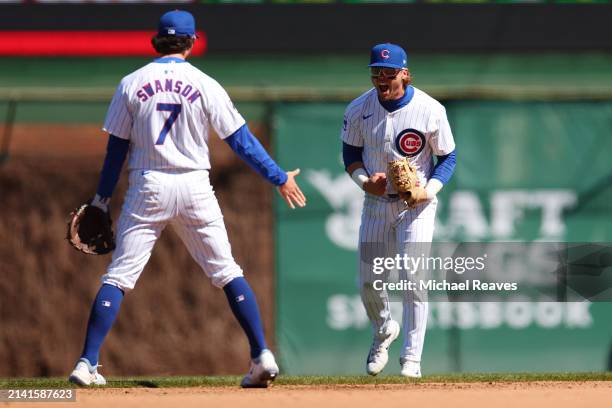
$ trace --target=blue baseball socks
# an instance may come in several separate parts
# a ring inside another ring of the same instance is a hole
[[[122,290],[112,285],[104,284],[100,289],[93,303],[88,323],[84,348],[81,357],[87,359],[93,367],[98,363],[100,349],[105,338],[117,317],[124,294]],[[252,359],[259,356],[262,350],[267,348],[255,295],[247,282],[242,276],[234,279],[223,288],[226,295],[232,311],[246,334],[250,345]]]
[[[88,323],[84,348],[81,357],[87,359],[91,365],[95,367],[98,363],[100,349],[104,340],[115,320],[125,293],[117,287],[105,283],[100,289],[93,303]]]
[[[225,293],[232,311],[246,334],[250,345],[251,355],[253,359],[259,357],[263,349],[267,349],[257,303],[255,295],[246,280],[242,276],[234,279],[223,287]]]

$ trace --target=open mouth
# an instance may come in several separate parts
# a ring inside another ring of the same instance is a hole
[[[386,84],[379,84],[381,83],[377,84],[378,90],[382,93],[387,93],[389,90],[389,86]]]

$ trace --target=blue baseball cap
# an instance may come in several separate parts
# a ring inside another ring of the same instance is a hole
[[[186,11],[178,10],[173,10],[162,15],[159,21],[158,28],[158,36],[167,36],[188,37],[197,38],[195,27],[195,20],[192,14]]]
[[[386,67],[400,69],[407,68],[408,57],[405,51],[400,46],[389,43],[385,43],[383,44],[378,44],[372,48],[369,67]]]

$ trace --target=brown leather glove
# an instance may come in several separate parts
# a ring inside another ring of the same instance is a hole
[[[67,238],[70,244],[76,249],[84,253],[94,255],[101,255],[106,254],[115,249],[115,245],[114,234],[112,230],[112,222],[109,213],[95,206],[88,204],[83,204],[78,208],[71,212],[67,227]]]
[[[413,208],[427,199],[427,194],[423,187],[420,187],[416,169],[410,162],[408,158],[404,158],[393,160],[388,162],[388,177],[398,194],[404,201],[408,207]]]

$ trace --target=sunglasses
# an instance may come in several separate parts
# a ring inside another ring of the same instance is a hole
[[[392,68],[386,67],[370,67],[370,72],[372,77],[376,77],[377,79],[381,74],[387,79],[393,79],[398,75],[401,70],[401,69]]]

